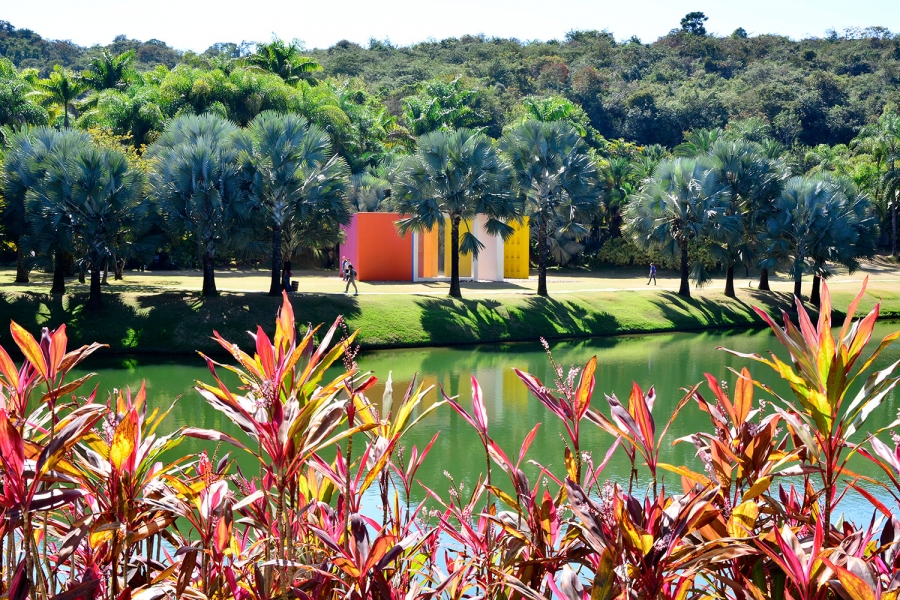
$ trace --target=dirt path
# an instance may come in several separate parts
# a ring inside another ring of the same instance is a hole
[[[625,269],[587,273],[579,271],[552,272],[547,276],[550,295],[605,291],[647,291],[656,290],[677,291],[679,284],[677,273],[662,270],[657,274],[658,285],[647,285],[647,277],[643,270]],[[120,289],[124,291],[199,290],[202,280],[200,271],[128,271],[122,281],[110,281],[112,290]],[[858,288],[866,276],[881,289],[896,287],[900,293],[900,265],[883,257],[879,257],[852,274],[841,268],[828,281],[830,289],[851,291]],[[386,295],[407,294],[445,296],[449,290],[449,281],[432,282],[358,282],[360,295]],[[464,297],[490,297],[500,295],[532,295],[537,290],[537,276],[534,271],[529,279],[511,279],[504,282],[462,282]],[[268,290],[270,280],[268,271],[256,270],[224,270],[215,272],[218,290],[240,292]],[[343,294],[344,283],[335,272],[319,271],[295,272],[294,280],[299,281],[299,292],[322,294]],[[0,286],[24,290],[45,291],[50,284],[51,274],[32,273],[30,284],[14,284],[14,269],[0,269]],[[790,292],[794,283],[784,272],[769,277],[772,290]],[[756,288],[759,276],[753,273],[749,279],[741,274],[735,280],[736,288]],[[699,292],[706,295],[722,292],[725,278],[717,277]],[[87,286],[74,279],[67,281],[70,292],[87,291]],[[812,276],[804,277],[804,289],[807,294],[810,288]]]

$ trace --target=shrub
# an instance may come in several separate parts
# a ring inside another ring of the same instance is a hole
[[[881,372],[869,373],[873,361],[900,333],[889,334],[874,350],[869,346],[879,307],[854,324],[850,315],[834,338],[828,289],[823,284],[821,312],[815,325],[798,302],[799,326],[786,319],[782,329],[758,309],[791,359],[733,354],[768,365],[789,383],[794,397],[755,401],[754,390],[772,391],[742,368],[731,391],[712,375],[689,389],[660,431],[653,413],[656,393],[634,385],[626,403],[606,395],[603,412],[594,400],[596,358],[568,373],[554,363],[555,381],[547,386],[529,373],[516,372],[528,389],[560,421],[566,442],[561,471],[542,466],[532,482],[522,470],[538,425],[525,438],[516,454],[509,454],[492,439],[482,388],[473,377],[470,409],[451,396],[423,410],[419,402],[429,390],[414,381],[396,400],[389,376],[380,404],[366,396],[376,378],[357,369],[353,341],[339,318],[316,344],[316,329],[299,336],[286,295],[271,338],[258,327],[251,355],[215,334],[236,365],[223,365],[205,356],[214,384],[197,383],[196,392],[239,427],[240,436],[186,426],[165,437],[154,433],[168,412],[147,414],[147,389],[116,392],[105,402],[73,395],[91,376],[66,382],[68,372],[101,346],[94,344],[68,352],[64,325],[37,340],[13,323],[12,335],[25,360],[19,368],[0,347],[0,540],[0,593],[9,598],[97,599],[202,598],[257,600],[292,597],[305,599],[560,598],[567,600],[721,598],[894,598],[897,594],[899,521],[847,468],[848,457],[857,453],[885,471],[885,481],[866,480],[900,500],[900,445],[871,436],[856,442],[867,418],[900,382],[896,363]],[[446,498],[431,490],[417,506],[410,499],[416,476],[436,439],[402,459],[397,442],[428,413],[447,404],[478,432],[487,468],[469,494],[456,490]],[[710,418],[710,429],[676,441],[694,445],[705,472],[658,461],[669,426],[692,401]],[[186,436],[226,443],[257,458],[258,473],[242,473],[227,457],[214,464],[205,453],[164,463],[162,457]],[[862,525],[832,518],[838,501],[851,494],[884,517]],[[582,428],[596,426],[611,434],[609,446],[598,464],[582,445]],[[625,452],[632,466],[628,484],[604,480],[603,469],[614,452]],[[383,514],[361,514],[361,500],[369,488],[378,490]],[[228,388],[217,374],[222,367],[239,375],[240,387]],[[852,400],[847,391],[860,376],[866,379]],[[327,368],[341,361],[340,374],[325,379]],[[847,312],[855,313],[862,291]]]

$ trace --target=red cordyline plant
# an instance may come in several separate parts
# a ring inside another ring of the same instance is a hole
[[[75,403],[60,407],[58,401],[79,388],[89,376],[66,383],[69,371],[102,346],[95,344],[68,351],[65,325],[53,331],[44,328],[40,343],[14,321],[9,327],[14,341],[25,360],[18,370],[6,350],[0,347],[0,463],[3,469],[3,492],[0,503],[3,508],[5,552],[0,551],[0,566],[5,566],[7,590],[11,598],[32,593],[51,595],[55,593],[57,581],[52,572],[49,540],[50,512],[68,504],[85,493],[74,484],[71,466],[66,459],[67,454],[103,415],[103,408],[90,402],[82,406]],[[46,390],[34,411],[30,413],[33,398],[42,385]]]
[[[486,397],[473,377],[471,412],[455,398],[445,399],[478,433],[485,451],[486,471],[467,489],[454,482],[447,496],[416,483],[438,434],[422,449],[404,450],[401,438],[442,402],[420,408],[428,389],[413,382],[397,403],[389,376],[379,407],[366,396],[376,378],[357,369],[352,334],[335,341],[340,320],[315,343],[316,330],[298,337],[290,304],[285,296],[272,337],[257,329],[252,355],[215,335],[239,366],[224,365],[205,357],[215,384],[197,383],[197,392],[236,424],[243,436],[189,427],[159,435],[166,412],[149,409],[146,389],[114,391],[106,404],[71,396],[86,378],[67,383],[67,371],[100,346],[94,345],[66,353],[65,328],[43,334],[40,343],[14,324],[12,334],[26,361],[19,368],[0,348],[0,598],[68,600],[276,600],[410,600],[500,598],[511,600],[799,599],[895,600],[900,594],[900,522],[875,492],[892,494],[900,507],[900,444],[858,433],[898,383],[897,364],[869,375],[874,360],[899,334],[891,334],[869,355],[878,306],[859,322],[851,319],[863,295],[856,297],[837,339],[831,332],[830,296],[826,285],[816,326],[798,303],[799,326],[786,319],[783,329],[760,311],[791,358],[748,356],[772,367],[789,385],[795,397],[754,400],[754,390],[773,391],[742,368],[731,384],[707,374],[705,385],[688,388],[660,433],[653,413],[657,395],[634,384],[626,404],[608,394],[602,413],[592,402],[597,359],[565,374],[555,362],[555,390],[519,371],[522,381],[562,424],[566,445],[557,470],[546,457],[527,459],[540,424],[536,424],[512,455],[490,436]],[[712,427],[673,442],[693,445],[701,468],[659,461],[668,426],[691,400],[708,416]],[[183,435],[229,444],[256,457],[258,471],[244,474],[229,455],[217,459],[206,453],[166,463],[165,456]],[[831,516],[848,493],[869,503],[875,516],[864,526]],[[603,479],[604,467],[620,447],[633,465],[628,484]],[[581,434],[586,421],[612,435],[597,465]],[[847,461],[857,453],[885,471],[883,482],[850,472]],[[220,367],[234,372],[241,382],[231,390],[217,376]],[[327,378],[325,369],[341,360],[345,367]],[[499,467],[509,484],[491,476]],[[421,486],[424,498],[412,501]]]

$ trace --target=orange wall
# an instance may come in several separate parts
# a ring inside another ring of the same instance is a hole
[[[356,267],[359,281],[412,281],[413,258],[412,235],[400,236],[394,223],[401,217],[395,213],[357,213],[348,234],[355,234],[357,258]]]

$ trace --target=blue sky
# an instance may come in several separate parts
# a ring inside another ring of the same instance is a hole
[[[389,39],[395,44],[404,45],[424,40],[482,33],[488,36],[513,37],[523,40],[560,38],[572,29],[609,29],[620,40],[636,35],[645,42],[653,41],[677,26],[686,12],[703,11],[709,18],[707,29],[723,36],[741,26],[751,34],[776,33],[794,38],[823,37],[826,30],[879,25],[900,32],[900,0],[688,0],[565,0],[554,2],[543,0],[337,0],[309,2],[302,0],[218,0],[214,2],[190,0],[36,0],[26,1],[4,0],[0,18],[20,28],[29,28],[50,39],[69,39],[82,45],[107,44],[117,35],[144,40],[156,38],[182,50],[202,51],[215,42],[268,41],[274,34],[284,39],[301,38],[309,48],[330,46],[343,38],[366,46],[370,38]]]

